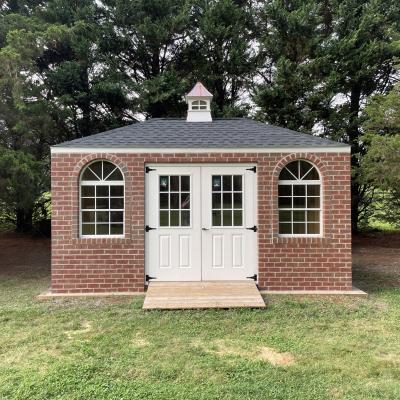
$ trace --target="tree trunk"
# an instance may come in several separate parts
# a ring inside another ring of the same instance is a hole
[[[359,127],[359,117],[361,93],[361,85],[358,81],[352,87],[350,95],[350,113],[349,124],[347,128],[347,132],[351,149],[351,166],[358,174],[359,162],[359,151],[360,153],[359,138],[360,134]],[[352,216],[351,214],[352,230],[354,234],[358,232],[359,207],[360,201],[360,188],[357,180],[357,176],[353,176],[351,187],[352,202],[351,206]]]
[[[16,209],[16,232],[21,233],[28,233],[32,231],[33,225],[32,217],[33,215],[33,210]]]

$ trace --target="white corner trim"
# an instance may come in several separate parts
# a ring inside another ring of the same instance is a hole
[[[351,146],[323,147],[296,147],[244,148],[147,148],[99,147],[65,147],[51,146],[51,154],[71,154],[94,153],[114,153],[112,154],[131,153],[180,154],[190,153],[194,154],[215,153],[289,153],[350,153],[351,149]]]

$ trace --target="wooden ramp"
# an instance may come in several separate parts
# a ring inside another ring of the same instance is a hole
[[[162,309],[195,309],[218,308],[237,308],[241,307],[254,308],[264,308],[266,307],[262,297],[256,286],[255,282],[239,281],[217,281],[195,282],[160,282],[152,281],[149,284],[143,306],[143,310]]]

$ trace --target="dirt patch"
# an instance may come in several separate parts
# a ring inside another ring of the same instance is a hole
[[[63,332],[66,334],[66,335],[68,339],[73,339],[77,336],[82,335],[84,335],[92,331],[92,326],[90,322],[86,321],[83,321],[81,325],[81,329],[71,330]]]
[[[272,348],[263,346],[258,346],[248,349],[242,342],[223,340],[221,339],[213,341],[206,347],[204,343],[199,345],[207,352],[212,353],[222,357],[225,356],[236,356],[251,360],[259,360],[267,362],[275,366],[292,366],[295,362],[294,356],[287,352],[281,353]]]
[[[135,337],[132,341],[131,343],[134,347],[138,348],[142,348],[146,347],[150,344],[149,341],[144,338],[143,338],[141,333],[137,333]]]
[[[293,356],[289,353],[288,352],[280,353],[271,348],[267,347],[261,347],[260,350],[259,358],[268,362],[275,366],[288,366],[293,365],[295,361]]]
[[[370,236],[362,235],[353,237],[353,265],[354,283],[362,288],[365,284],[369,290],[368,286],[373,286],[381,288],[400,288],[400,234],[389,234],[391,235]]]
[[[50,275],[51,258],[50,256],[51,250],[50,238],[38,238],[10,233],[5,234],[0,234],[0,276],[15,276],[19,275],[39,277]]]

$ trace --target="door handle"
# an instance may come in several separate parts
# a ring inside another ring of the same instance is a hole
[[[208,231],[210,229],[208,228],[203,227],[202,230],[204,231]]]

